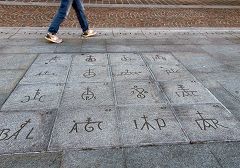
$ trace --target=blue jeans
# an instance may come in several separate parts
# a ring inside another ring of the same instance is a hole
[[[58,32],[60,24],[62,23],[69,13],[72,5],[75,11],[80,25],[83,31],[83,32],[87,30],[88,30],[88,22],[84,12],[84,7],[82,1],[83,0],[61,0],[61,4],[56,14],[53,19],[49,28],[48,31],[49,32],[54,34]]]

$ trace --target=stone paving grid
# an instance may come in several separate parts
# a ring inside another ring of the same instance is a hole
[[[222,146],[222,142],[221,144],[219,144],[217,149],[214,149],[214,145],[212,144],[207,144],[207,149],[202,147],[200,149],[196,150],[194,145],[187,146],[177,145],[175,150],[172,149],[176,146],[170,147],[170,149],[174,151],[174,155],[179,149],[182,153],[183,148],[187,150],[186,153],[193,150],[193,154],[190,156],[196,156],[196,162],[199,161],[199,166],[205,163],[207,157],[208,161],[209,167],[219,167],[223,165],[226,165],[226,162],[229,162],[231,166],[232,165],[236,167],[239,165],[236,159],[231,160],[230,153],[229,156],[227,151],[223,152],[225,154],[220,156],[216,150],[219,150],[219,146]],[[220,51],[221,52],[233,58],[239,51],[238,46],[239,42],[235,40],[234,43],[231,43],[231,39],[236,38],[234,39],[239,39],[239,31],[231,31],[223,33],[222,31],[211,33],[204,33],[205,31],[203,30],[201,31],[196,31],[195,33],[188,33],[184,32],[172,33],[173,34],[179,38],[185,39],[185,35],[188,36],[196,35],[196,32],[197,32],[198,35],[203,35],[208,38],[206,39],[216,38],[216,35],[220,37],[220,38],[214,40],[225,39],[229,39],[218,45],[220,46],[225,46],[229,51],[230,52]],[[132,148],[122,150],[127,151],[127,155],[128,157],[123,158],[123,160],[127,159],[127,166],[122,166],[125,167],[132,167],[136,166],[139,167],[138,165],[139,161],[138,158],[147,159],[152,156],[153,149],[156,149],[156,153],[160,153],[159,152],[156,147],[152,149],[150,153],[147,148],[137,148],[137,153],[133,151],[132,153]],[[196,68],[192,62],[188,60],[183,58],[181,54],[185,55],[187,53],[171,52],[162,52],[165,53],[173,53],[174,56],[182,63],[184,63],[184,67],[185,67],[192,72],[193,72],[194,76],[196,75],[194,70],[201,70],[201,66],[197,66]],[[171,160],[170,156],[164,152],[162,153],[159,156],[157,160],[156,157],[152,158],[153,162],[144,161],[145,165],[147,163],[157,166],[159,166],[162,162],[160,164],[159,162],[159,157],[161,158],[165,155],[165,159],[163,162],[166,162],[166,158],[167,160]],[[88,151],[77,151],[72,154],[75,154],[74,158],[79,158],[79,155],[84,157],[86,158],[85,154],[92,156],[96,156],[97,154],[92,153]],[[239,99],[236,90],[238,90],[238,87],[234,86],[230,86],[223,82],[221,82],[226,89],[230,90],[231,93],[235,93],[236,94],[236,98]],[[69,154],[71,156],[72,151],[70,150],[68,154],[64,157],[66,157],[63,163],[68,165],[72,158],[69,158]],[[217,71],[221,69],[221,64],[212,64],[213,68],[213,72],[219,72]],[[208,49],[207,45],[201,44],[203,45],[199,47],[206,49],[209,53],[213,54],[216,51]],[[123,40],[128,38],[130,36],[124,35],[119,37],[117,37]],[[216,117],[216,120],[217,118],[220,125],[217,126],[221,127],[222,122],[228,121],[220,120]],[[187,161],[183,161],[182,164],[185,166],[191,164]],[[238,123],[240,121],[234,122],[233,122],[229,120],[227,123],[229,123],[233,125]],[[232,155],[233,157],[233,152],[232,154],[233,149],[237,149],[239,146],[237,142],[236,145],[231,151]],[[86,167],[89,165],[91,165],[92,161],[88,160],[86,163]],[[121,152],[117,154],[116,153],[116,158],[122,158],[121,156]],[[207,70],[211,69],[211,61],[208,65],[207,63]],[[82,164],[80,163],[75,161],[70,164],[78,165]],[[141,40],[139,41],[135,41],[135,45],[136,44],[140,45],[142,42]],[[142,59],[145,53],[139,52],[138,52],[142,57]],[[105,158],[106,162],[101,162],[107,164],[112,164],[109,162]],[[37,38],[41,38],[41,35],[37,33],[36,36]],[[170,33],[162,33],[170,37]],[[149,144],[145,141],[140,143],[141,144]],[[193,52],[188,52],[189,55],[194,54],[196,54]],[[166,150],[169,151],[169,148],[169,147],[165,145]],[[141,119],[141,115],[135,118],[136,119]],[[235,134],[230,134],[233,135],[238,136],[238,133],[233,133]],[[235,140],[234,138],[229,138],[230,141]],[[96,150],[97,153],[103,151],[101,150]],[[238,72],[238,76],[239,74],[239,70],[235,69],[235,71]],[[213,152],[217,157],[212,156]],[[134,43],[134,39],[132,39],[131,43]],[[151,42],[155,45],[157,44],[153,41]],[[230,63],[225,60],[225,64]],[[142,62],[137,62],[137,64],[142,64]],[[231,143],[227,149],[231,148]],[[224,144],[223,149],[226,150],[225,145]],[[224,159],[224,161],[221,161],[222,156]],[[70,33],[68,37],[70,36],[74,35]],[[161,146],[161,152],[164,146]],[[104,158],[102,155],[99,159]],[[185,43],[187,43],[188,39],[186,39]],[[216,46],[218,46],[215,41],[214,42]],[[238,80],[238,78],[234,78],[234,80]],[[186,106],[184,107],[180,107],[180,109],[182,108],[186,108]],[[222,115],[226,115],[225,111]],[[71,129],[73,125],[69,125]],[[238,156],[238,155],[234,153],[234,156]],[[30,147],[30,149],[34,149],[35,148]],[[132,162],[134,159],[134,166]],[[169,162],[165,164],[169,164],[172,162]],[[237,60],[238,58],[239,57],[234,58]],[[202,136],[206,138],[206,135]],[[94,147],[91,144],[90,147]],[[82,146],[78,147],[82,149]],[[185,160],[182,157],[181,160]],[[112,45],[117,44],[116,42]],[[146,62],[150,63],[145,60],[145,64]],[[212,136],[210,139],[213,140]],[[31,138],[31,133],[29,137]],[[98,37],[96,38],[100,38],[102,37]],[[127,45],[128,41],[126,41]],[[137,50],[136,48],[133,50]],[[39,52],[43,52],[43,50],[41,51]],[[128,53],[124,53],[125,55]],[[174,61],[170,62],[174,63]],[[235,115],[239,115],[237,114],[235,113]],[[195,132],[197,131],[191,130]],[[188,147],[192,149],[188,149],[188,148]],[[93,162],[93,164],[95,163],[97,162]],[[20,32],[23,33],[24,31]],[[17,43],[13,44],[16,45]],[[125,59],[123,60],[126,60],[126,56]],[[130,119],[129,117],[126,118]],[[155,128],[155,125],[151,125],[154,126]],[[209,140],[208,138],[207,143]],[[104,37],[101,38],[104,39]],[[232,116],[229,117],[232,118]],[[229,125],[226,126],[229,127]],[[227,133],[226,136],[228,136]],[[112,151],[111,148],[110,151]],[[14,40],[14,35],[13,38]],[[158,44],[159,46],[159,41]],[[201,41],[200,44],[202,43]],[[110,54],[112,53],[107,53]],[[10,152],[5,152],[8,153]],[[55,163],[58,164],[60,163]]]
[[[133,8],[129,7],[125,8],[117,7],[119,8],[111,7],[86,7],[86,13],[90,26],[95,28],[108,27],[168,27],[240,27],[240,14],[239,9],[213,9],[195,8],[197,9],[189,8],[168,8]],[[48,27],[57,9],[57,6],[38,6],[26,5],[28,6],[20,5],[0,5],[1,16],[0,17],[0,27]],[[80,27],[73,9],[69,15],[62,25],[64,27],[68,27],[73,28]]]

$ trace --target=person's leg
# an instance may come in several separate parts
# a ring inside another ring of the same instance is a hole
[[[49,27],[48,32],[53,33],[51,34],[56,34],[58,32],[60,25],[64,20],[68,14],[70,10],[71,6],[73,0],[61,0],[61,4],[51,23]]]
[[[88,26],[88,22],[84,12],[84,9],[83,5],[82,0],[73,0],[73,4],[72,5],[75,11],[80,25],[83,31],[84,32],[88,30],[89,29]]]

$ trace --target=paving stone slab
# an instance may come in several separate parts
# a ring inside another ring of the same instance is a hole
[[[78,108],[75,109],[71,108],[63,108],[59,111],[59,115],[57,118],[52,135],[50,146],[50,149],[55,149],[53,150],[76,148],[82,149],[89,148],[96,148],[100,147],[115,146],[119,144],[119,141],[116,124],[116,117],[115,111],[113,106],[102,106],[100,107]]]
[[[18,85],[9,97],[7,101],[3,104],[2,110],[8,111],[15,110],[33,110],[54,109],[58,108],[62,94],[64,86],[64,84],[38,84],[34,85]]]
[[[123,153],[123,149],[103,149],[99,150],[81,151],[68,151],[64,152],[64,156],[63,165],[64,168],[75,168],[79,167],[84,168],[94,167],[103,168],[124,168],[124,162]]]
[[[68,83],[64,91],[62,102],[61,106],[74,107],[94,106],[107,105],[112,105],[114,104],[114,100],[112,84],[110,83]]]
[[[24,74],[25,72],[25,70],[0,70],[0,94],[3,93],[11,93],[11,92],[15,87],[18,83]]]
[[[203,168],[201,167],[208,168],[221,168],[221,164],[220,166],[212,153],[207,149],[202,147],[203,146],[191,145],[173,145],[171,146],[148,147],[140,148],[130,148],[126,149],[125,156],[126,154],[126,165],[127,167],[136,168],[144,168],[148,167],[155,168],[163,168],[161,167],[168,168]]]
[[[143,34],[141,29],[136,30],[120,29],[113,29],[113,32],[114,38],[125,39],[146,39],[147,37]]]
[[[225,80],[223,79],[220,81],[219,82],[221,85],[235,97],[237,97],[240,101],[240,77],[238,78],[228,78],[228,80]]]
[[[171,143],[187,143],[188,141],[187,137],[184,134],[179,123],[177,121],[169,107],[162,105],[164,106],[141,106],[121,107],[119,108],[121,121],[121,125],[120,128],[122,136],[122,143],[127,146],[132,145],[151,145]]]
[[[136,66],[128,65],[118,65],[114,66],[114,64],[112,67],[113,77],[115,81],[121,81],[138,80],[147,80],[152,79],[151,73],[150,73],[145,65],[134,65]]]
[[[101,40],[93,39],[83,39],[82,43],[81,52],[106,52],[107,49],[106,46],[105,40],[99,39]]]
[[[1,53],[0,56],[0,69],[28,69],[29,65],[30,66],[37,56],[37,54],[5,54]]]
[[[157,50],[159,49],[157,49],[152,45],[125,45],[127,44],[117,45],[107,44],[107,52],[152,52]]]
[[[156,42],[158,41],[157,40],[153,41],[154,40],[140,39],[121,39],[121,40],[113,38],[114,39],[110,39],[106,40],[106,44],[109,45],[147,45],[160,44]]]
[[[140,55],[136,53],[109,53],[110,58],[111,62],[111,65],[145,65],[145,64],[142,59]]]
[[[57,46],[55,45],[48,45],[50,46],[43,45],[39,46],[39,45],[32,46],[34,45],[28,45],[24,46],[5,46],[5,47],[1,49],[1,53],[17,53],[24,54],[22,53],[29,54],[46,53],[54,53],[54,50],[55,52]]]
[[[68,82],[72,83],[87,82],[110,82],[111,80],[109,66],[75,66],[75,65],[71,67],[70,73],[69,77]]]
[[[184,65],[190,70],[195,69],[201,69],[206,70],[204,69],[213,70],[224,65],[216,59],[215,59],[212,57],[207,53],[203,53],[189,52],[173,52],[173,55],[177,57],[181,62]]]
[[[196,45],[155,45],[151,46],[154,47],[154,50],[151,51],[166,52],[177,52],[175,51],[180,52],[204,52],[204,50]]]
[[[195,77],[184,67],[180,64],[171,65],[165,64],[167,65],[159,65],[153,64],[149,66],[153,73],[157,81],[163,81],[186,80],[186,79],[191,80],[195,79]]]
[[[71,64],[72,58],[72,54],[39,54],[39,55],[35,61],[34,60],[34,65],[37,64],[43,66],[69,66]]]
[[[47,41],[44,38],[40,39],[35,39],[37,38],[32,39],[22,38],[18,38],[16,39],[5,39],[0,42],[0,44],[5,44],[7,46],[23,46],[32,45],[36,46],[37,45],[43,46],[47,46],[50,44],[45,42]]]
[[[209,145],[208,146],[208,147],[214,155],[218,161],[221,165],[222,167],[227,168],[235,168],[239,167],[240,163],[240,143],[238,142],[230,142],[228,143],[216,143]]]
[[[56,111],[43,111],[39,110],[37,111],[28,111],[6,112],[1,112],[0,115],[1,120],[0,125],[1,130],[0,131],[0,153],[8,153],[31,152],[42,151],[47,150],[47,148],[54,119],[56,115]]]
[[[153,83],[149,81],[144,82],[138,81],[134,81],[136,82],[119,82],[115,83],[116,90],[117,104],[120,105],[128,105],[132,104],[139,105],[145,104],[143,105],[152,104],[162,104],[166,102],[163,97],[163,93],[160,93],[159,95],[158,91],[157,86]]]
[[[3,39],[7,39],[13,35],[15,34],[10,33],[12,34],[8,33],[1,33],[0,31],[0,39],[2,40]]]
[[[74,54],[72,64],[74,66],[91,65],[108,65],[108,61],[107,54],[105,53],[82,53],[80,54]]]
[[[68,73],[69,67],[65,66],[50,66],[46,65],[44,66],[37,64],[33,64],[35,65],[32,65],[23,78],[20,82],[20,84],[29,84],[48,83],[56,83],[54,84],[61,83],[65,83]]]
[[[34,32],[30,32],[28,33],[27,32],[23,33],[19,34],[20,33],[15,34],[8,39],[14,40],[17,39],[22,39],[24,37],[25,39],[29,39],[31,40],[35,39],[44,40],[44,36],[46,35],[46,32],[42,33]],[[47,44],[49,42],[45,40],[44,42]]]
[[[179,64],[178,60],[175,59],[171,53],[165,52],[159,52],[157,53],[142,53],[143,57],[145,58],[149,65],[150,64],[155,64],[164,65],[168,64],[172,65]]]
[[[181,123],[183,127],[191,141],[191,142],[212,141],[223,141],[240,140],[240,134],[239,130],[240,126],[240,122],[236,120],[232,114],[224,107],[220,104],[201,104],[203,105],[180,106],[174,107],[176,111],[176,114],[180,120]]]
[[[220,102],[211,94],[211,92],[200,83],[196,80],[184,80],[180,81],[176,81],[160,82],[160,86],[166,94],[172,104],[192,104],[211,103],[216,103]]]
[[[234,55],[239,55],[240,49],[239,50],[239,45],[227,45],[215,44],[213,45],[201,45],[200,48],[201,48],[205,51],[206,51],[212,55],[214,58],[215,54],[216,56],[223,55],[225,56],[223,57]]]
[[[227,90],[220,86],[215,87],[213,86],[212,88],[212,85],[209,89],[220,102],[233,114],[236,119],[238,119],[239,122],[240,120],[240,103],[239,103],[240,101],[230,94]]]
[[[8,97],[10,93],[0,93],[0,109]]]
[[[61,161],[62,157],[61,153],[56,153],[50,152],[52,153],[39,153],[23,154],[5,155],[0,156],[0,167],[5,168],[30,168],[28,167],[35,168],[42,168],[43,166],[49,168],[60,168],[61,164]]]
[[[68,45],[58,45],[56,48],[55,53],[77,53],[81,52],[81,42],[79,42],[73,45],[67,43],[69,42],[64,40],[64,43]]]

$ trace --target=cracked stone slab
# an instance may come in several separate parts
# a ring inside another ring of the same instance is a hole
[[[25,168],[29,167],[33,168],[42,168],[43,166],[43,165],[48,168],[58,168],[61,166],[62,154],[60,153],[54,152],[48,153],[39,153],[23,154],[5,155],[0,156],[0,167],[9,168]]]
[[[164,65],[160,65],[152,64],[151,66],[150,64],[150,69],[151,69],[157,81],[170,81],[179,80],[192,80],[196,78],[184,67],[180,64],[170,65],[168,64]]]
[[[97,167],[100,168],[124,168],[124,162],[123,149],[102,149],[98,150],[84,151],[79,151],[75,150],[67,151],[64,153],[63,166],[65,168],[82,167],[81,168]]]
[[[30,66],[37,56],[37,54],[5,54],[1,53],[0,56],[0,69],[28,69],[29,65]]]
[[[107,54],[105,53],[82,53],[80,54],[75,54],[73,57],[72,65],[74,66],[78,66],[87,65],[85,66],[91,65],[89,66],[98,65],[107,65],[108,63]]]
[[[129,65],[127,64],[134,65],[145,65],[145,64],[142,59],[140,55],[135,53],[109,53],[111,62],[111,65]]]
[[[199,82],[196,80],[183,80],[181,81],[176,81],[160,82],[160,86],[166,94],[172,104],[192,104],[211,103],[219,103],[219,102],[212,93]]]
[[[31,66],[23,78],[20,82],[20,84],[29,84],[48,83],[56,83],[54,84],[61,83],[65,83],[68,73],[69,67],[65,66],[50,66],[46,65],[44,66],[37,64],[35,64]]]
[[[185,130],[188,137],[190,138],[191,142],[212,141],[231,141],[240,140],[240,132],[239,130],[240,126],[240,122],[236,120],[232,114],[224,107],[220,104],[201,104],[203,105],[180,106],[174,106],[176,113],[177,117],[179,118],[184,130]]]
[[[39,111],[38,112],[34,111],[27,111],[5,112],[1,112],[0,115],[1,120],[0,125],[0,153],[32,152],[43,151],[47,150],[48,143],[50,138],[50,135],[53,124],[54,118],[56,115],[55,111]]]
[[[152,104],[162,104],[166,102],[163,97],[163,93],[162,95],[158,93],[158,89],[156,85],[153,83],[149,81],[150,82],[145,81],[147,82],[134,81],[136,82],[118,82],[115,84],[116,90],[117,104],[120,105],[128,105],[133,104],[140,105],[145,104],[143,105]]]
[[[164,65],[168,64],[172,65],[179,64],[179,61],[175,59],[173,55],[171,53],[165,52],[160,52],[156,53],[142,53],[143,57],[145,58],[149,65],[150,64],[155,64]]]
[[[36,64],[43,66],[69,66],[72,60],[72,54],[40,54],[34,62],[34,66]]]
[[[117,132],[115,112],[114,107],[108,106],[100,106],[102,107],[79,108],[73,109],[75,108],[63,108],[59,111],[59,115],[57,118],[51,138],[50,149],[66,149],[77,148],[81,149],[90,148],[104,147],[115,146],[119,144]]]
[[[16,110],[33,110],[54,109],[58,108],[62,94],[64,86],[64,84],[37,84],[35,85],[18,85],[12,93],[4,104],[1,110],[7,111]]]
[[[110,83],[68,83],[64,91],[62,102],[61,106],[68,107],[76,107],[93,106],[108,105],[112,105],[114,104],[114,100],[112,84]]]
[[[113,77],[115,81],[121,81],[138,80],[147,80],[152,79],[151,74],[148,70],[146,66],[144,65],[134,65],[136,66],[128,65],[120,65],[118,66],[112,66]]]
[[[110,82],[111,80],[110,75],[110,71],[108,66],[88,66],[82,65],[84,66],[78,66],[74,65],[71,67],[70,74],[68,80],[69,83],[73,83],[88,82]]]
[[[177,143],[187,143],[188,141],[182,130],[180,125],[169,108],[165,106],[130,106],[132,107],[127,106],[127,107],[119,107],[121,122],[120,128],[122,136],[122,143],[125,145],[152,145],[156,144]]]

